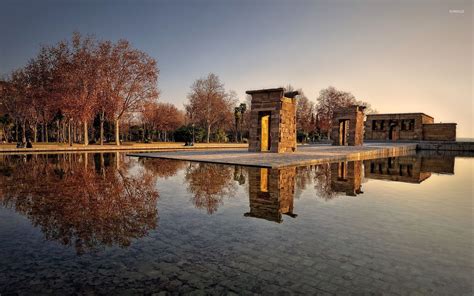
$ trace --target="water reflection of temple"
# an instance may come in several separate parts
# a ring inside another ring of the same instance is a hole
[[[331,190],[335,192],[342,192],[349,196],[355,196],[359,194],[363,193],[361,189],[362,177],[362,161],[353,161],[349,162],[345,161],[346,162],[331,163]]]
[[[279,223],[283,222],[282,215],[285,214],[291,217],[297,217],[293,212],[293,204],[295,188],[296,167],[276,169],[262,168],[248,168],[249,188],[249,195],[250,211],[244,216],[261,218]]]
[[[364,161],[365,173],[365,178],[370,179],[386,180],[411,183],[420,183],[429,178],[432,173],[445,174],[454,174],[454,168],[455,160],[454,156],[433,156],[425,157],[424,156],[412,156],[396,157],[380,159],[368,160]]]
[[[362,188],[363,179],[374,179],[413,183],[419,183],[430,177],[432,173],[447,174],[454,174],[454,156],[414,155],[410,156],[386,158],[361,161],[347,161],[296,168],[296,167],[276,169],[260,168],[248,168],[249,202],[250,211],[244,216],[260,218],[280,223],[282,222],[284,214],[294,217],[294,200],[296,193],[309,184],[313,183],[319,198],[327,200],[343,195],[350,196],[356,196],[363,193]],[[238,174],[235,172],[234,180]]]

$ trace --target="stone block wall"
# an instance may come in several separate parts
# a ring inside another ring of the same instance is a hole
[[[293,206],[295,187],[296,167],[277,169],[261,168],[248,168],[249,184],[249,199],[250,211],[244,216],[260,218],[280,223],[282,222],[282,215],[287,214],[293,217]],[[264,186],[267,190],[262,191],[262,178],[267,178],[263,182],[266,182],[267,186]]]
[[[342,108],[334,111],[333,115],[332,122],[331,138],[333,142],[333,145],[340,145],[340,137],[339,139],[340,131],[340,120],[348,120],[348,127],[345,132],[347,133],[347,145],[352,146],[359,146],[363,144],[364,130],[364,115],[363,111],[364,107],[360,106],[349,106],[351,107]]]
[[[292,152],[296,151],[297,142],[296,123],[296,98],[282,98],[281,103],[281,108],[279,114],[280,119],[279,126],[279,131],[278,146],[277,153]]]
[[[335,192],[342,192],[349,196],[355,196],[361,193],[362,183],[362,161],[352,161],[348,162],[331,163],[331,190]]]
[[[432,173],[445,174],[454,174],[455,157],[447,155],[436,155],[424,156],[412,155],[414,156],[393,157],[380,159],[364,160],[365,178],[370,179],[386,180],[409,183],[420,183],[430,177]]]
[[[277,89],[273,89],[253,91],[246,92],[252,96],[250,115],[249,144],[249,152],[256,152],[261,151],[261,129],[260,120],[262,115],[270,115],[270,124],[269,129],[270,137],[269,146],[269,151],[279,153],[296,151],[296,98],[286,98],[282,87]]]
[[[390,140],[390,126],[393,126],[392,136],[393,140],[422,140],[423,134],[423,124],[431,123],[435,120],[426,114],[420,113],[402,113],[398,114],[377,114],[367,115],[367,119],[365,125],[365,134],[364,136],[366,140]],[[411,121],[414,123],[408,125],[409,129],[405,128],[405,123],[409,123]]]
[[[456,141],[456,123],[432,123],[428,124],[423,124],[423,140],[430,141]]]
[[[422,163],[421,159],[415,156],[405,156],[403,157],[399,157],[369,160],[364,161],[365,174],[364,174],[367,179],[387,180],[408,183],[420,183],[431,176],[431,172],[425,172],[421,170]]]
[[[365,124],[365,134],[364,136],[366,140],[379,140],[384,141],[389,140],[398,141],[396,140],[415,141],[456,141],[456,123],[434,123],[434,118],[423,113],[402,113],[400,114],[378,114],[368,115]]]
[[[455,158],[454,156],[444,155],[435,155],[437,156],[424,157],[420,158],[422,159],[422,171],[430,172],[440,174],[454,174]]]
[[[426,141],[422,142],[417,142],[417,149],[421,150],[436,151],[441,151],[453,153],[458,155],[466,153],[467,156],[472,156],[472,152],[474,152],[474,142],[442,141]]]

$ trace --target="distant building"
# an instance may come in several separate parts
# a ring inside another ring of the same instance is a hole
[[[365,126],[365,140],[391,140],[389,141],[405,140],[409,141],[411,140],[420,141],[424,140],[429,141],[456,141],[456,123],[434,123],[434,118],[423,113],[398,113],[396,114],[377,114],[367,115]]]

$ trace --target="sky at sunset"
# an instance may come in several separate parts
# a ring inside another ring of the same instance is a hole
[[[246,90],[282,86],[289,84],[302,89],[311,100],[315,101],[321,89],[331,85],[339,89],[352,92],[357,98],[368,102],[381,113],[410,112],[424,112],[434,117],[436,122],[458,122],[458,137],[474,137],[473,125],[473,26],[472,1],[377,1],[373,0],[349,1],[302,1],[298,0],[250,1],[245,0],[197,1],[21,1],[0,0],[0,24],[2,31],[0,42],[0,74],[5,75],[22,66],[36,54],[41,44],[51,44],[70,37],[73,31],[94,35],[98,38],[110,40],[127,39],[137,48],[157,59],[160,71],[158,86],[161,91],[161,101],[174,103],[181,109],[193,81],[212,72],[220,76],[227,89],[233,89],[243,101]]]

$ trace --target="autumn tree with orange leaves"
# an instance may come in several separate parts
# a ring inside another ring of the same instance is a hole
[[[234,117],[233,112],[236,104],[235,93],[226,91],[224,85],[216,74],[210,73],[207,77],[198,79],[192,84],[188,97],[188,102],[185,106],[187,114],[193,124],[198,124],[207,130],[207,143],[209,143],[211,133],[218,125],[231,127]]]
[[[159,71],[156,60],[139,50],[133,48],[129,42],[125,40],[121,40],[114,44],[103,44],[100,49],[101,62],[99,67],[104,74],[100,83],[102,90],[101,97],[103,105],[107,108],[114,121],[115,127],[115,139],[116,145],[120,145],[120,132],[119,128],[120,122],[124,115],[128,113],[139,112],[145,103],[157,99],[159,94],[157,87],[157,83]]]
[[[184,124],[184,113],[176,108],[173,104],[168,103],[148,102],[143,105],[141,115],[144,126],[144,130],[148,135],[152,135],[151,137],[153,141],[153,134],[163,135],[162,140],[167,141],[167,134],[175,130]]]
[[[95,116],[100,115],[100,143],[103,144],[103,125],[106,119],[113,121],[115,126],[115,143],[120,145],[120,120],[141,110],[144,103],[158,99],[157,79],[159,71],[155,59],[135,48],[126,40],[120,40],[115,43],[108,41],[100,41],[93,37],[74,33],[70,41],[64,40],[52,46],[43,46],[37,56],[30,60],[26,66],[14,71],[6,81],[2,83],[4,91],[0,92],[0,104],[5,114],[14,119],[16,129],[15,134],[18,142],[19,128],[21,126],[22,142],[26,141],[28,131],[33,130],[33,138],[36,142],[38,124],[42,126],[42,140],[48,142],[48,128],[52,121],[56,120],[56,137],[65,139],[66,125],[69,144],[80,139],[87,146],[89,141],[90,124]],[[82,128],[82,135],[76,131]]]

